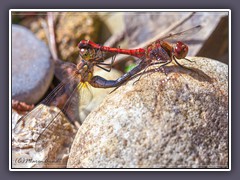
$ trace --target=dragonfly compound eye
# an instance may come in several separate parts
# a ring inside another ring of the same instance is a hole
[[[178,43],[177,41],[175,48],[174,46],[174,51],[173,53],[174,55],[177,59],[181,59],[186,57],[188,52],[188,46],[185,44],[179,41]]]
[[[89,49],[81,48],[79,53],[81,57],[85,60],[89,60],[94,58],[95,56],[95,50],[93,49]]]
[[[89,48],[89,41],[87,40],[81,40],[78,45],[78,47],[79,49],[84,48]]]
[[[87,53],[87,49],[81,48],[79,52],[81,56],[83,56]]]

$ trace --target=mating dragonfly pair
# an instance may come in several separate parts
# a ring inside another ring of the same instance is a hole
[[[71,75],[61,82],[41,103],[47,105],[54,105],[57,98],[67,92],[69,96],[65,103],[62,107],[59,107],[63,113],[67,112],[68,108],[75,106],[85,106],[89,104],[92,98],[92,95],[89,89],[89,85],[96,88],[107,88],[118,87],[129,80],[129,79],[143,70],[145,71],[148,67],[155,65],[160,65],[161,68],[174,61],[180,66],[182,66],[177,60],[184,59],[190,61],[186,58],[188,51],[188,46],[180,41],[173,45],[165,40],[172,38],[177,38],[178,36],[195,33],[201,29],[200,25],[179,33],[169,35],[154,42],[145,48],[131,49],[112,48],[110,47],[100,45],[88,40],[83,40],[78,44],[79,52],[81,59],[77,65],[70,63],[66,63],[66,68],[71,68]],[[140,63],[130,71],[125,74],[116,80],[107,80],[99,76],[93,76],[93,72],[95,66],[110,72],[115,59],[113,58],[110,64],[104,63],[104,53],[108,52],[118,54],[124,54],[136,57],[140,59]],[[30,122],[29,117],[42,116],[43,110],[43,105],[39,105],[26,115],[20,118],[17,122],[13,130],[15,134],[21,133],[21,130]],[[46,127],[42,129],[39,136],[37,137],[36,142],[40,142],[45,136],[43,134],[51,125],[60,113],[56,113],[51,119]],[[79,100],[77,103],[73,100],[74,92],[79,91],[78,95],[80,96]],[[110,68],[102,67],[108,65]]]

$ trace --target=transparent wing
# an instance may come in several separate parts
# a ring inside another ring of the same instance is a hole
[[[36,141],[35,149],[38,151],[42,150],[47,144],[47,136],[51,135],[51,131],[56,124],[57,120],[62,118],[57,117],[63,113],[68,113],[69,116],[73,115],[74,110],[71,110],[72,107],[78,107],[78,97],[79,93],[76,92],[81,89],[84,83],[80,83],[80,79],[76,75],[72,75],[61,82],[39,105],[26,115],[19,119],[14,127],[13,132],[17,134],[22,133],[29,133],[30,131],[34,131],[38,132],[39,136],[34,138]],[[50,109],[43,105],[51,106],[51,107],[59,105],[59,101],[59,100],[65,98],[64,103],[60,103],[61,104],[58,108]],[[37,125],[33,123],[37,123]],[[44,124],[41,123],[44,122]]]
[[[54,113],[53,118],[46,128],[44,130],[39,136],[37,140],[36,139],[35,149],[36,151],[40,151],[44,149],[49,143],[48,139],[53,139],[61,136],[63,132],[60,129],[55,127],[59,125],[64,123],[60,122],[61,118],[60,119],[59,115],[61,116],[63,111],[63,113],[68,113],[69,116],[72,116],[74,113],[74,117],[75,117],[79,116],[79,112],[81,108],[83,108],[89,104],[92,99],[92,94],[88,85],[88,83],[79,83],[75,88],[74,86],[73,92],[69,98],[68,99],[61,112],[60,110],[59,113]]]
[[[44,112],[43,111],[42,104],[49,106],[55,106],[58,104],[59,98],[60,98],[65,94],[69,93],[72,89],[74,85],[74,76],[71,77],[66,79],[61,82],[45,99],[37,106],[31,111],[27,114],[19,119],[16,124],[13,130],[15,134],[16,133],[21,133],[25,126],[29,126],[32,118],[37,118],[43,115]],[[61,107],[60,108],[61,110]]]
[[[79,91],[80,92],[79,103],[81,107],[85,107],[89,104],[93,97],[92,90],[91,92],[91,87],[88,82],[87,82],[83,84]]]
[[[55,128],[60,125],[58,124],[63,125],[63,122],[61,122],[63,113],[69,115],[67,116],[72,116],[77,117],[77,114],[76,107],[78,107],[78,99],[77,101],[78,94],[78,90],[82,85],[82,83],[74,84],[74,85],[75,86],[71,87],[72,92],[66,101],[64,105],[61,110],[59,109],[60,110],[51,111],[51,117],[48,119],[50,119],[46,126],[42,131],[36,140],[35,149],[36,151],[40,151],[44,149],[50,143],[49,140],[49,139],[53,140],[52,139],[60,137],[62,134],[61,128]]]
[[[178,39],[182,39],[189,36],[194,34],[198,32],[203,28],[201,27],[203,26],[199,25],[197,26],[196,26],[187,30],[180,32],[172,34],[170,34],[159,39],[160,40],[165,40]]]

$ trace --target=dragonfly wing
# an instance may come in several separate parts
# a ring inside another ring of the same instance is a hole
[[[15,134],[21,133],[21,131],[25,129],[23,128],[30,125],[31,119],[36,118],[36,119],[43,115],[44,112],[43,111],[42,104],[49,106],[57,106],[60,98],[66,93],[69,93],[70,89],[71,88],[73,87],[71,79],[69,82],[69,79],[66,79],[56,87],[42,102],[26,115],[21,117],[17,122],[13,130]]]
[[[170,34],[159,39],[162,40],[167,40],[178,39],[182,39],[194,34],[198,32],[203,28],[201,27],[203,26],[200,25],[196,26],[187,30],[181,32]]]
[[[71,100],[68,104],[64,109],[63,111],[67,116],[70,119],[74,122],[78,121],[79,122],[80,122],[81,124],[82,120],[80,116],[81,111],[84,111],[89,104],[92,99],[93,95],[92,96],[91,88],[87,82],[83,83],[79,83],[78,87],[76,87],[74,94],[72,94]]]
[[[62,116],[63,116],[63,112],[65,114],[71,119],[75,121],[79,121],[79,113],[83,107],[87,106],[91,100],[92,98],[92,94],[90,89],[87,83],[79,83],[75,86],[74,86],[73,90],[70,96],[67,100],[66,103],[60,112],[54,112],[52,117],[53,119],[52,121],[47,127],[43,133],[41,133],[37,140],[35,147],[36,151],[40,151],[46,147],[47,146],[49,146],[49,139],[53,140],[56,145],[53,146],[55,147],[63,142],[57,142],[63,139],[58,138],[64,135],[61,133],[68,132],[69,131],[64,131],[61,129],[66,128],[67,124],[63,125],[64,123]],[[55,128],[58,127],[60,128]]]
[[[79,103],[81,107],[86,107],[91,101],[93,97],[92,91],[91,89],[91,85],[90,87],[89,83],[85,82],[87,83],[83,83],[82,87],[80,89],[80,96],[79,101],[80,101]]]
[[[46,115],[45,120],[48,118],[49,120],[46,121],[51,121],[51,123],[42,125],[45,127],[44,131],[37,137],[35,145],[35,149],[38,153],[47,147],[52,148],[54,147],[55,148],[62,146],[63,143],[64,145],[64,141],[67,141],[67,138],[71,138],[66,134],[71,134],[73,127],[68,121],[64,115],[59,109],[55,107],[51,107],[50,110],[47,106],[45,109],[47,113],[47,117]],[[48,115],[51,114],[50,116]]]
[[[31,140],[33,141],[37,141],[42,139],[47,136],[44,133],[48,132],[48,129],[53,126],[54,122],[61,113],[61,110],[65,111],[64,110],[68,105],[68,104],[71,100],[72,95],[71,94],[76,90],[79,85],[79,81],[76,79],[75,74],[64,80],[48,95],[48,97],[43,100],[40,105],[39,105],[31,111],[26,115],[20,118],[17,122],[12,132],[18,136],[14,136],[16,137],[24,137],[27,133],[32,133],[33,135]],[[62,106],[59,102],[65,95],[66,98],[66,102],[65,100]],[[55,108],[53,112],[53,107],[47,108],[45,105],[50,106],[58,106],[59,104],[59,108]]]
[[[59,110],[54,109],[54,111],[51,111],[51,116],[49,121],[50,121],[39,136],[36,141],[36,143],[35,147],[36,151],[40,151],[50,144],[48,140],[51,139],[55,144],[58,139],[59,141],[59,137],[63,136],[64,131],[63,128],[65,128],[63,119],[63,112],[68,117],[72,119],[77,118],[78,118],[78,112],[76,108],[77,106],[78,108],[79,101],[77,100],[79,87],[81,87],[82,83],[73,83],[75,84],[65,90],[70,92],[68,93],[68,97],[65,102],[65,103],[61,109],[61,111]],[[74,119],[77,120],[79,119]]]
[[[92,104],[89,102],[91,102],[93,98],[92,87],[87,83],[85,83],[81,89],[79,93],[80,94],[79,99],[79,115],[80,121],[82,124],[84,120],[90,112],[92,108],[90,108],[92,107],[88,105]]]

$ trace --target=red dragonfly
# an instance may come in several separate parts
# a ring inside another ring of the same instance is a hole
[[[178,41],[173,45],[165,40],[170,39],[176,39],[182,36],[186,36],[198,32],[202,28],[201,24],[192,28],[175,34],[171,34],[160,39],[147,46],[146,48],[131,49],[111,48],[113,47],[102,46],[93,42],[89,40],[81,40],[78,46],[81,49],[89,50],[93,49],[98,50],[102,52],[108,52],[118,54],[123,54],[130,55],[135,57],[140,58],[141,61],[138,66],[137,66],[127,73],[115,81],[107,81],[101,77],[97,77],[93,78],[93,82],[97,78],[96,80],[102,82],[97,84],[102,88],[111,87],[118,87],[128,79],[137,73],[144,69],[146,70],[149,66],[160,64],[162,68],[164,66],[170,63],[174,60],[178,65],[185,68],[185,67],[180,64],[177,60],[184,59],[191,62],[190,60],[186,58],[188,51],[188,47],[184,42]]]

